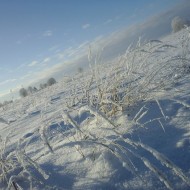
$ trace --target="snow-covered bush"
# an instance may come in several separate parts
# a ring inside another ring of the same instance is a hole
[[[27,90],[28,92],[28,94],[33,94],[34,92],[34,88],[30,86],[29,86]]]
[[[32,94],[38,91],[39,90],[35,87],[33,87],[29,86],[27,90],[28,94]]]
[[[173,18],[171,24],[172,30],[174,33],[179,31],[184,28],[184,26],[188,23],[186,21],[178,16],[177,16]]]
[[[53,78],[49,78],[47,82],[47,85],[50,86],[51,86],[56,83],[56,80]]]
[[[41,84],[39,85],[40,89],[43,89],[47,87],[48,86],[45,82],[44,84]]]
[[[28,94],[27,90],[25,88],[21,88],[19,91],[20,96],[22,97],[26,97]]]

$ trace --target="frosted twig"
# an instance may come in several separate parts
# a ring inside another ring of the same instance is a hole
[[[91,111],[89,112],[94,115],[98,118],[98,117],[103,119],[106,123],[110,124],[113,128],[116,128],[117,127],[113,122],[108,119],[107,118],[107,117],[96,109],[90,106],[84,106],[86,107],[82,107],[81,110]]]
[[[137,120],[136,119],[142,111],[144,109],[145,105],[144,104],[134,117],[133,120]]]
[[[80,128],[78,124],[73,120],[69,114],[70,113],[68,113],[64,111],[63,112],[62,116],[64,120],[64,122],[69,123],[79,131],[82,133],[84,132],[80,129]]]
[[[166,121],[166,117],[160,104],[158,100],[156,100],[158,106],[160,110],[162,115],[163,115],[163,116]]]
[[[46,128],[45,127],[47,126],[43,125],[40,129],[39,131],[41,139],[43,140],[45,146],[46,145],[47,146],[51,153],[53,153],[53,151],[52,147],[51,147],[49,142],[48,139],[47,135],[46,134]]]
[[[137,122],[147,114],[148,110],[144,111],[139,117],[140,118],[137,118],[136,122],[139,123]]]
[[[165,129],[161,121],[160,120],[159,118],[158,121],[160,124],[164,132],[165,132]]]
[[[173,189],[171,185],[171,184],[163,173],[157,168],[146,159],[147,158],[141,157],[141,159],[143,162],[147,167],[148,168],[155,174],[156,174],[156,175],[159,179],[162,183],[163,182],[168,189],[173,190]]]
[[[165,156],[154,149],[150,147],[149,146],[142,143],[133,141],[128,139],[122,139],[126,142],[133,146],[136,145],[134,146],[139,146],[151,153],[157,160],[161,162],[162,165],[164,165],[169,168],[173,170],[175,174],[179,177],[190,186],[190,179],[184,174],[180,168],[179,168],[167,158]]]
[[[185,107],[190,108],[190,105],[187,103],[180,100],[174,99],[170,99],[172,100],[179,104],[180,104]]]

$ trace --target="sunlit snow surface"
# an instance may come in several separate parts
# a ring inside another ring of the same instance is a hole
[[[190,189],[190,67],[190,29],[185,29],[159,40],[153,40],[144,45],[138,44],[135,50],[128,49],[125,55],[119,57],[109,64],[96,65],[89,71],[77,74],[73,78],[61,81],[53,86],[8,105],[0,110],[0,130],[1,154],[0,163],[11,163],[3,170],[0,164],[0,189],[6,189],[9,180],[10,189],[14,189],[11,182],[15,182],[20,189],[82,189],[97,189],[160,190],[169,189],[186,190]],[[89,58],[94,64],[94,57],[90,53]],[[114,102],[117,109],[113,114],[112,110]],[[100,101],[101,91],[103,96]],[[117,96],[118,100],[112,99]],[[1,176],[6,176],[6,179]]]

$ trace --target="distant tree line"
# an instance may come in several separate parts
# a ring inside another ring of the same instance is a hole
[[[39,85],[39,89],[35,88],[37,87],[33,87],[29,86],[26,90],[26,88],[22,88],[19,90],[19,94],[21,97],[25,97],[38,91],[48,87],[49,86],[51,86],[56,83],[56,80],[53,78],[49,78],[47,82],[48,83],[41,84]]]
[[[22,87],[19,91],[19,93],[21,97],[25,97],[29,95],[30,94],[32,94],[38,91],[39,90],[35,87],[33,87],[29,86],[27,89],[23,88]]]

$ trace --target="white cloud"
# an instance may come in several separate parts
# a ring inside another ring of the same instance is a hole
[[[90,24],[86,23],[88,24],[85,24],[81,27],[84,29],[86,29],[90,27]]]
[[[48,30],[44,32],[43,35],[45,37],[49,37],[53,35],[53,32],[50,30]]]
[[[38,62],[37,61],[33,61],[29,64],[27,65],[30,67],[32,67],[38,64]]]

